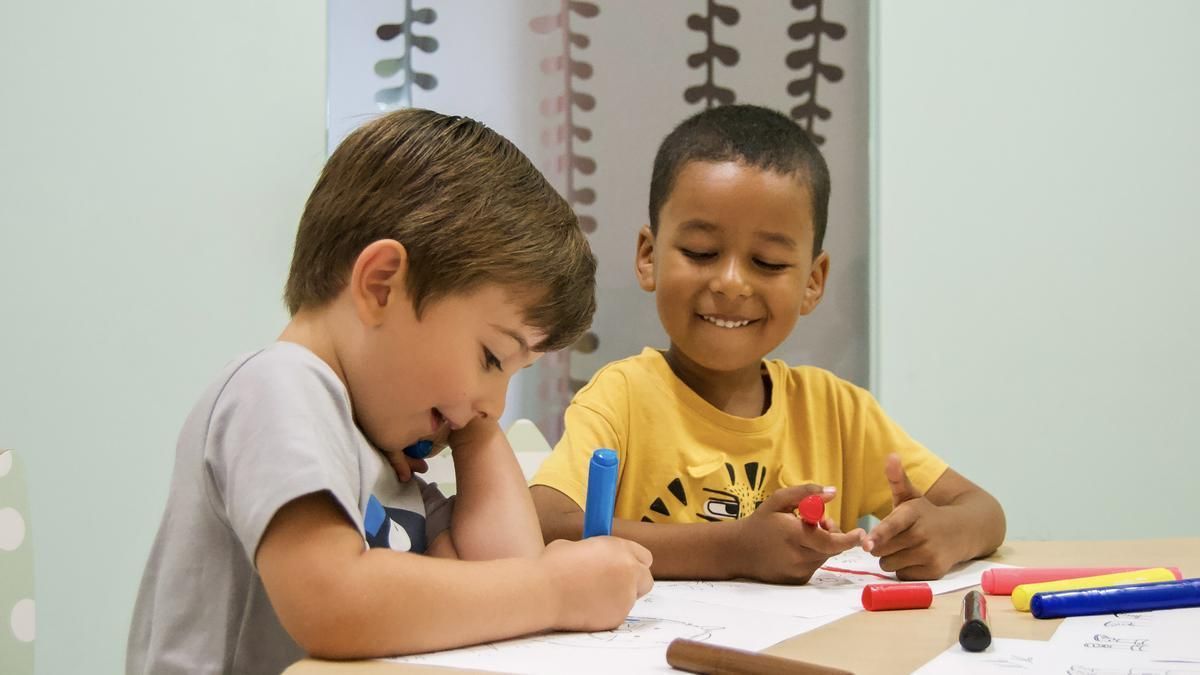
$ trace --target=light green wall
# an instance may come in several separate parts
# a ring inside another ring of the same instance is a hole
[[[1196,425],[1200,366],[1200,285],[1195,259],[1200,247],[1200,128],[1199,3],[1188,0],[1129,3],[1070,0],[1011,2],[908,0],[877,3],[877,266],[876,384],[886,408],[914,435],[1002,499],[1012,537],[1101,538],[1200,534],[1195,485],[1200,469],[1200,426]]]
[[[164,503],[178,430],[190,406],[225,361],[274,337],[286,318],[279,300],[298,214],[324,159],[325,63],[325,4],[319,0],[69,1],[0,3],[0,336],[0,446],[21,450],[30,482],[36,564],[37,664],[40,674],[121,672],[129,617],[140,573]]]

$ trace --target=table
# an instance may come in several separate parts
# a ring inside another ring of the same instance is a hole
[[[766,653],[842,668],[862,675],[912,672],[957,641],[962,597],[970,588],[934,597],[931,609],[887,612],[860,612],[765,649]],[[1178,566],[1185,577],[1200,577],[1200,537],[1125,541],[1023,541],[1006,543],[989,560],[1012,565],[1050,567],[1064,566]],[[987,596],[993,637],[1047,640],[1062,620],[1038,620],[1014,609],[1006,596]],[[369,661],[357,662],[333,662],[305,659],[288,668],[284,675],[331,675],[338,672],[354,675],[395,675],[419,673],[481,672]]]

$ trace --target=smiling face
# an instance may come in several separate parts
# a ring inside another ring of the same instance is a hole
[[[544,335],[523,324],[524,305],[501,287],[489,284],[473,292],[448,296],[429,303],[418,320],[406,299],[388,304],[384,320],[358,344],[352,368],[348,363],[347,379],[357,421],[367,436],[379,449],[397,451],[421,439],[430,439],[441,446],[451,430],[462,428],[477,417],[498,420],[503,410],[507,388],[513,374],[537,360],[541,353],[531,351]]]
[[[828,254],[813,255],[813,214],[810,191],[800,178],[731,162],[691,162],[678,171],[672,191],[659,212],[657,234],[644,227],[639,236],[637,270],[641,288],[655,292],[659,317],[671,341],[671,349],[709,371],[730,372],[745,368],[758,368],[762,358],[786,339],[799,316],[810,313],[820,301],[828,268]]]
[[[479,417],[497,421],[503,411],[506,391],[513,374],[537,360],[546,332],[525,323],[528,310],[541,296],[499,283],[484,282],[473,288],[429,299],[418,315],[407,288],[408,252],[395,240],[380,240],[367,246],[356,261],[345,288],[330,306],[298,313],[282,338],[308,345],[331,365],[347,387],[356,422],[370,441],[381,450],[394,453],[426,438],[442,446],[452,430],[463,428]]]

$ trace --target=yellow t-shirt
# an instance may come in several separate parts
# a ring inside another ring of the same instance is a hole
[[[838,487],[838,494],[826,511],[843,529],[853,528],[862,515],[886,516],[891,510],[891,493],[884,471],[886,455],[898,452],[913,486],[925,492],[948,466],[889,419],[869,392],[816,367],[789,367],[780,360],[763,362],[772,383],[771,403],[766,413],[753,419],[730,415],[710,405],[675,376],[661,353],[648,347],[639,355],[608,364],[576,395],[566,412],[564,435],[531,482],[557,489],[584,507],[589,460],[595,448],[613,448],[620,457],[615,517],[630,520],[684,523],[746,518],[777,489],[807,483]]]

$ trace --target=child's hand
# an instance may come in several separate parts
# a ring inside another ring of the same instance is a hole
[[[834,499],[835,492],[817,485],[808,484],[780,489],[758,507],[750,517],[735,522],[738,529],[734,555],[744,561],[739,575],[768,582],[805,584],[815,571],[830,557],[860,544],[864,532],[857,528],[848,533],[842,533],[831,519],[825,517],[819,527],[805,523],[793,512],[801,499],[812,494],[822,494],[826,503]]]
[[[893,511],[871,530],[863,542],[863,550],[881,558],[880,565],[885,571],[894,571],[901,580],[924,580],[941,578],[951,567],[962,559],[949,544],[955,540],[955,522],[947,513],[947,507],[937,506],[916,489],[906,475],[899,457],[893,453],[886,459],[885,474],[891,487],[893,499]]]
[[[423,459],[417,459],[409,457],[401,452],[395,452],[393,453],[385,453],[386,458],[393,469],[398,479],[402,482],[408,482],[415,473],[423,473],[428,470],[428,463]]]
[[[555,540],[546,547],[539,560],[546,571],[546,578],[553,590],[559,606],[555,628],[576,631],[593,631],[614,629],[625,620],[635,601],[649,591],[653,584],[650,568],[653,558],[647,549],[633,541],[602,535],[579,541]]]
[[[396,452],[383,452],[385,457],[393,469],[398,479],[402,482],[408,482],[415,473],[425,473],[428,469],[427,459],[440,453],[446,446],[444,442],[435,442],[432,450],[426,458],[420,459],[410,457],[402,451]]]

